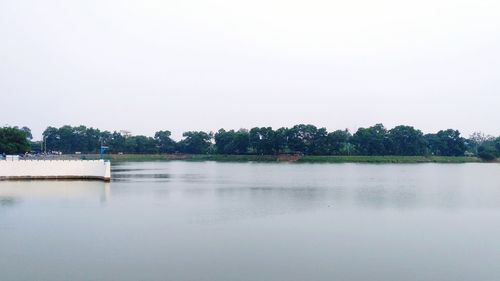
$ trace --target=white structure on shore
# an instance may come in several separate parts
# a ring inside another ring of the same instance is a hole
[[[0,180],[44,179],[82,179],[110,181],[111,175],[110,162],[102,160],[25,160],[11,159],[7,158],[6,160],[0,160]]]

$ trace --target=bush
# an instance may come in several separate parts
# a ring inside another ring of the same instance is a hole
[[[480,146],[478,149],[478,157],[486,161],[491,161],[496,159],[498,155],[496,149],[490,146]]]

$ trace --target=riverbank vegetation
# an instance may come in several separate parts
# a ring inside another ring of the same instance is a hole
[[[107,154],[103,156],[106,159],[115,162],[121,162],[132,161],[136,162],[147,161],[173,161],[177,160],[194,162],[201,161],[234,162],[286,162],[309,163],[465,163],[482,162],[480,158],[472,156],[329,156],[307,155],[233,155],[211,154],[178,154]],[[65,154],[63,155],[52,155],[44,156],[43,159],[61,159],[65,160],[80,159],[94,160],[102,157],[98,154],[82,154],[78,155],[72,154]]]
[[[28,128],[2,128],[0,132],[0,152],[9,153],[20,153],[28,151],[55,151],[67,154],[80,154],[98,153],[101,145],[106,146],[109,154],[116,154],[139,155],[146,155],[149,160],[156,154],[159,159],[182,157],[187,160],[200,159],[223,161],[226,159],[248,161],[255,159],[272,160],[281,155],[297,156],[287,159],[291,161],[338,162],[463,162],[475,161],[477,157],[489,162],[500,156],[500,137],[495,138],[476,132],[468,138],[463,138],[458,130],[450,129],[441,130],[435,133],[425,134],[414,127],[402,125],[389,129],[380,124],[365,128],[359,128],[353,135],[347,130],[337,130],[329,132],[324,128],[318,128],[313,125],[300,124],[289,128],[256,127],[251,129],[229,130],[221,129],[216,132],[190,131],[183,134],[183,139],[176,141],[171,138],[171,132],[167,130],[157,131],[154,136],[132,135],[128,132],[120,131],[109,132],[83,126],[63,126],[59,128],[49,127],[43,132],[43,142],[30,142],[31,134]],[[17,138],[8,137],[17,134]]]
[[[114,161],[170,161],[174,160],[193,161],[207,161],[230,162],[278,162],[283,161],[287,162],[308,163],[466,163],[479,162],[482,160],[476,157],[464,156],[460,157],[456,156],[300,156],[292,158],[283,157],[280,155],[233,155],[205,154],[201,155],[197,154],[108,154],[104,158]],[[98,155],[84,155],[89,159],[95,159],[99,157]]]

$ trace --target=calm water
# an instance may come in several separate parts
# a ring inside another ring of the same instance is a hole
[[[191,162],[147,162],[143,163],[126,163],[114,166],[112,183],[67,181],[0,182],[0,280],[132,280],[255,281],[278,280],[288,281],[323,280],[451,280],[500,280],[500,164],[432,164],[400,165],[340,164],[278,164]]]

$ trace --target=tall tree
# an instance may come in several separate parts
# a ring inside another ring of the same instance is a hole
[[[474,132],[474,133],[470,135],[468,139],[464,142],[466,142],[467,150],[477,155],[478,153],[478,148],[484,144],[485,143],[489,143],[494,142],[495,138],[491,136],[485,134],[481,132]]]
[[[33,136],[30,128],[25,126],[24,126],[20,129],[26,133],[26,135],[27,139],[32,140],[33,138]]]
[[[416,130],[414,127],[401,125],[389,130],[388,135],[388,144],[387,151],[394,155],[413,156],[420,155],[424,155],[426,151],[426,141],[423,134],[420,130]]]
[[[114,153],[119,153],[128,152],[125,146],[125,142],[127,137],[122,134],[118,132],[114,131],[114,132],[105,137],[105,144],[109,146],[109,152]]]
[[[275,135],[273,129],[270,127],[254,127],[249,132],[249,142],[250,146],[254,151],[255,153],[260,154],[275,154]]]
[[[273,151],[276,153],[284,153],[288,146],[288,128],[282,127],[274,131],[273,146]]]
[[[214,136],[216,152],[220,154],[246,154],[248,150],[249,144],[249,132],[243,129],[235,132],[234,130],[226,131],[224,129],[220,129]]]
[[[30,151],[30,144],[28,140],[26,132],[20,129],[15,128],[11,127],[4,127],[0,129],[0,153],[9,154],[13,154],[24,153]]]
[[[130,137],[130,139],[134,139],[135,145],[135,153],[144,154],[153,154],[158,153],[158,149],[156,140],[154,138],[141,135],[137,135],[139,136],[134,136]]]
[[[158,146],[158,149],[160,153],[171,153],[175,152],[176,146],[175,148],[176,143],[175,142],[170,136],[171,136],[171,132],[167,130],[163,131],[159,131],[155,133],[154,138],[155,139]]]
[[[428,147],[431,153],[435,155],[446,156],[463,156],[466,150],[465,139],[460,136],[460,132],[458,130],[449,129],[445,130],[441,130],[436,134],[430,134],[424,135],[428,143]]]
[[[183,133],[184,139],[179,142],[179,148],[181,152],[195,154],[203,154],[207,153],[211,145],[211,135],[205,132],[199,131],[191,131]]]
[[[360,155],[387,155],[388,153],[386,148],[388,140],[387,131],[383,124],[377,124],[373,126],[368,128],[359,128],[357,132],[353,135],[352,140],[355,145],[356,149]]]
[[[347,129],[345,130],[337,130],[328,134],[328,154],[337,155],[347,155],[351,154],[350,148],[351,148],[350,140],[352,136]]]
[[[308,125],[303,124],[299,124],[294,126],[288,130],[288,146],[291,151],[296,152],[300,152],[306,154],[314,154],[318,148],[316,145],[319,141],[318,130],[316,126],[308,124]],[[324,133],[322,136],[325,137]]]

